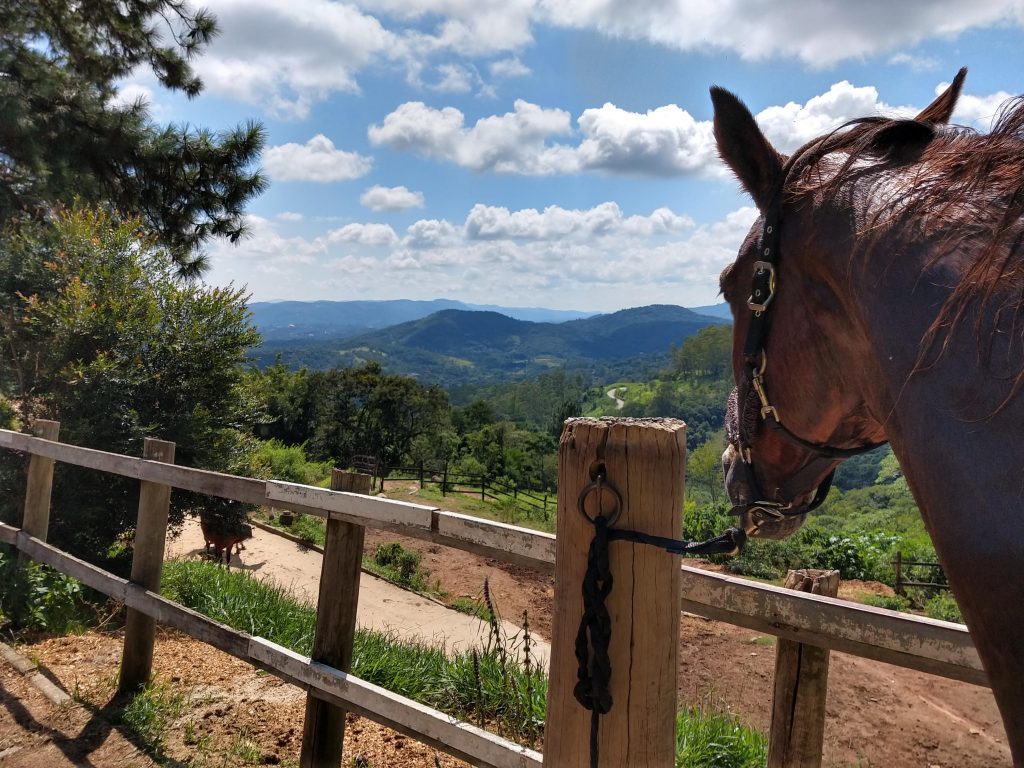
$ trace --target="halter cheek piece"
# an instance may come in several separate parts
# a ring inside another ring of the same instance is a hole
[[[770,403],[765,389],[766,353],[764,348],[768,329],[769,312],[777,293],[777,266],[780,256],[781,193],[778,193],[765,215],[757,260],[754,265],[751,294],[747,305],[752,313],[743,350],[747,376],[738,389],[738,410],[743,408],[752,387],[760,404],[760,419],[785,440],[811,453],[814,457],[780,488],[781,502],[761,500],[733,507],[732,514],[751,512],[755,528],[764,521],[806,514],[820,506],[828,494],[834,477],[834,468],[819,485],[812,500],[805,505],[794,507],[793,501],[813,479],[831,464],[867,452],[884,445],[886,441],[852,448],[841,448],[811,442],[796,435],[783,424],[776,408]],[[744,428],[741,410],[738,417],[739,441],[736,447],[745,481],[758,497],[765,498],[754,471],[750,442]]]

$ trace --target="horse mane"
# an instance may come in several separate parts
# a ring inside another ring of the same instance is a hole
[[[864,180],[880,193],[880,202],[867,211],[858,238],[861,249],[869,250],[898,227],[907,239],[927,243],[933,252],[924,270],[948,256],[972,254],[964,264],[963,273],[922,340],[917,370],[933,366],[947,348],[954,329],[971,313],[979,342],[979,363],[990,365],[995,336],[1009,332],[1010,352],[1024,353],[1024,95],[1005,102],[992,129],[987,135],[965,127],[945,127],[915,120],[873,117],[854,120],[800,148],[786,163],[784,195],[791,201],[810,195],[818,200],[856,193],[858,181]],[[1012,373],[1013,387],[994,413],[998,413],[1024,384],[1024,358]]]

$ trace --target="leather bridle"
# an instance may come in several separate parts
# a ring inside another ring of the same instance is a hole
[[[758,259],[754,265],[751,296],[746,304],[752,313],[743,350],[743,356],[747,376],[738,387],[737,398],[738,444],[734,443],[748,486],[762,499],[766,498],[757,480],[750,443],[745,432],[743,410],[752,387],[760,404],[760,420],[786,441],[813,454],[812,460],[789,479],[780,490],[781,501],[760,500],[734,506],[731,513],[750,512],[755,527],[769,519],[779,519],[806,514],[820,506],[829,492],[835,473],[834,468],[818,486],[811,501],[804,505],[794,506],[793,500],[803,494],[802,490],[830,464],[865,453],[883,445],[886,441],[850,448],[842,448],[812,442],[798,436],[783,424],[776,407],[770,403],[765,387],[767,360],[765,344],[769,327],[770,309],[777,294],[777,276],[780,253],[781,192],[765,212],[762,232],[758,247]]]

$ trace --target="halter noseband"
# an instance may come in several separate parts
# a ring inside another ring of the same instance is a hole
[[[785,501],[779,502],[761,500],[735,506],[731,513],[754,512],[754,527],[768,518],[780,519],[808,513],[822,504],[830,489],[835,473],[834,468],[817,487],[814,498],[807,504],[794,508],[792,500],[798,496],[805,484],[831,463],[865,453],[885,444],[887,440],[853,448],[842,448],[811,442],[795,434],[782,423],[777,408],[770,403],[765,388],[765,374],[767,359],[764,347],[768,329],[768,314],[776,295],[777,283],[777,266],[780,255],[781,189],[765,213],[757,260],[754,265],[751,295],[747,303],[752,313],[743,350],[743,355],[748,374],[737,395],[738,427],[739,444],[735,446],[749,485],[761,498],[765,496],[756,478],[749,441],[746,437],[741,410],[746,402],[747,386],[752,387],[760,403],[760,419],[785,440],[813,454],[814,458],[787,481],[780,491]]]

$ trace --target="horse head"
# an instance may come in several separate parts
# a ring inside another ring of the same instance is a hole
[[[734,317],[732,364],[736,383],[727,412],[728,447],[723,455],[727,493],[747,534],[764,538],[783,538],[795,532],[827,495],[836,468],[843,459],[885,443],[884,414],[873,414],[864,395],[871,385],[871,375],[852,364],[865,359],[864,340],[850,331],[859,308],[847,291],[837,251],[850,248],[856,222],[852,202],[841,195],[824,202],[820,194],[803,191],[793,182],[793,159],[821,150],[825,137],[808,144],[790,159],[776,151],[760,130],[749,110],[736,96],[716,86],[710,90],[714,108],[714,131],[719,153],[753,199],[760,213],[741,247],[737,259],[723,271],[719,284]],[[951,86],[913,120],[895,120],[874,138],[880,152],[905,155],[927,141],[935,125],[949,121],[966,73],[961,69]],[[819,226],[822,205],[849,209],[827,217],[831,227]]]

